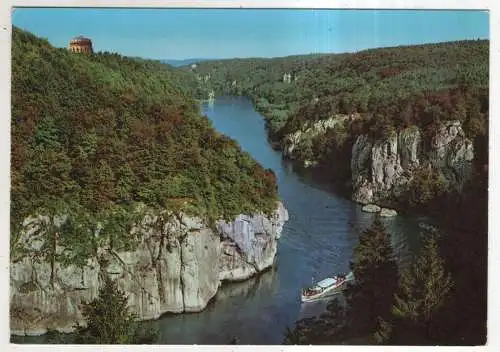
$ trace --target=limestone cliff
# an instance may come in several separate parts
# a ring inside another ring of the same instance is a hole
[[[360,135],[355,138],[351,150],[351,155],[346,155],[341,159],[350,161],[352,199],[362,204],[381,203],[396,201],[405,193],[416,171],[428,162],[434,170],[438,171],[451,186],[460,187],[468,178],[472,169],[472,162],[474,158],[473,142],[466,137],[459,121],[447,121],[438,130],[432,139],[425,140],[421,130],[414,126],[400,131],[382,139],[372,140],[366,135]],[[315,138],[331,129],[339,132],[338,128],[346,122],[350,122],[360,116],[354,115],[339,115],[329,119],[317,121],[313,123],[307,123],[300,129],[284,137],[282,143],[283,156],[290,159],[298,159],[305,166],[315,166],[317,162],[312,152],[304,153],[304,149],[311,148]],[[338,163],[338,159],[331,164]]]
[[[89,259],[83,268],[56,262],[53,286],[50,280],[51,267],[49,262],[39,260],[43,240],[36,230],[44,219],[40,217],[30,219],[21,239],[25,254],[20,261],[11,263],[10,280],[11,334],[44,334],[49,328],[61,331],[71,331],[76,322],[83,322],[79,304],[97,297],[103,274],[117,280],[119,288],[128,295],[130,310],[142,319],[154,319],[166,312],[193,312],[203,310],[209,301],[216,293],[223,280],[244,280],[272,265],[276,252],[278,239],[284,224],[288,219],[288,213],[280,202],[275,212],[270,218],[260,214],[238,216],[231,224],[220,220],[212,228],[202,219],[179,214],[170,219],[158,232],[158,217],[152,214],[148,215],[130,233],[140,238],[140,243],[134,250],[128,251],[113,249],[108,242],[100,246],[95,257]],[[69,249],[57,247],[57,252]]]
[[[302,128],[292,133],[285,136],[282,141],[283,156],[292,159],[296,159],[296,151],[309,141],[319,135],[324,134],[329,130],[343,125],[347,121],[351,121],[359,116],[357,113],[352,115],[336,115],[328,119],[315,121],[314,123],[306,122]],[[312,160],[303,160],[304,166],[316,165],[316,161]]]
[[[447,121],[437,132],[424,149],[421,131],[414,126],[394,134],[382,140],[370,141],[366,135],[362,135],[357,138],[352,148],[351,164],[353,196],[353,200],[364,204],[375,203],[389,199],[397,199],[406,189],[416,169],[425,161],[429,161],[432,168],[440,172],[452,185],[460,187],[467,178],[472,168],[472,161],[474,157],[473,144],[465,136],[459,121]]]

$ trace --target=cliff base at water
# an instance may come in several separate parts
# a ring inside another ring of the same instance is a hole
[[[195,98],[199,98],[195,76],[155,61],[129,58],[107,52],[81,56],[51,46],[49,42],[17,28],[13,28],[12,51],[12,137],[10,265],[10,311],[11,333],[37,335],[52,329],[69,332],[82,319],[80,304],[95,299],[105,275],[111,277],[128,297],[130,310],[141,319],[154,319],[166,312],[195,312],[204,309],[224,280],[244,280],[272,265],[276,253],[277,241],[288,215],[283,205],[278,200],[275,174],[261,166],[233,140],[216,132],[206,117],[202,116]]]
[[[10,272],[11,288],[11,333],[15,335],[37,335],[45,333],[49,329],[65,332],[72,331],[76,323],[83,323],[80,305],[95,298],[103,282],[103,274],[117,281],[119,289],[127,295],[130,311],[143,320],[155,319],[168,312],[176,313],[201,311],[215,295],[222,282],[245,280],[273,265],[277,249],[277,242],[284,224],[288,219],[288,214],[283,204],[279,203],[274,213],[270,218],[262,214],[240,215],[233,222],[218,221],[213,229],[202,219],[179,214],[175,216],[161,228],[157,227],[159,219],[154,213],[148,214],[132,231],[131,236],[137,236],[140,240],[135,249],[126,251],[112,248],[110,243],[103,243],[97,250],[97,256],[88,259],[84,266],[78,266],[55,261],[54,276],[51,280],[51,263],[38,260],[44,241],[38,229],[46,219],[42,217],[27,219],[26,230],[22,236],[25,254],[22,260],[11,264]],[[57,247],[57,252],[71,251],[70,248]]]

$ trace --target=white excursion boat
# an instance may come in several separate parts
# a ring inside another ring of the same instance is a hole
[[[352,280],[353,276],[352,272],[347,275],[343,274],[339,274],[331,278],[326,278],[320,281],[311,287],[306,288],[302,289],[301,296],[301,302],[310,302],[324,297],[330,292],[336,289],[341,287],[348,281]]]

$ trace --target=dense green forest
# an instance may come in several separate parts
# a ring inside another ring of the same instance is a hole
[[[294,150],[294,158],[299,161],[315,160],[320,175],[328,175],[328,180],[336,184],[339,191],[350,193],[351,172],[350,163],[352,146],[360,134],[366,134],[373,139],[383,138],[399,130],[410,127],[417,127],[422,131],[424,144],[420,153],[425,153],[430,141],[445,120],[460,120],[467,137],[474,142],[475,159],[487,162],[489,95],[489,40],[471,40],[443,43],[372,49],[350,54],[307,55],[268,59],[240,59],[202,62],[195,68],[183,68],[195,73],[204,90],[212,90],[217,94],[232,94],[248,96],[253,100],[257,108],[266,117],[269,135],[276,145],[285,145],[284,138],[289,134],[308,127],[311,122],[323,120],[340,115],[356,115],[355,120],[349,120],[313,137],[307,137]],[[399,208],[415,208],[440,207],[431,203],[438,200],[445,190],[443,185],[436,185],[437,176],[422,171],[416,176],[412,193],[425,193],[429,195],[424,202],[415,201],[410,194],[404,199],[397,199]]]
[[[489,40],[476,40],[367,50],[352,54],[309,55],[267,59],[244,59],[202,62],[194,69],[207,89],[213,89],[216,94],[231,94],[247,96],[254,100],[258,109],[267,117],[271,135],[278,138],[301,127],[305,121],[325,119],[337,113],[342,114],[360,113],[366,115],[366,120],[377,117],[371,122],[379,128],[403,127],[410,124],[429,124],[444,119],[455,118],[463,121],[467,119],[467,112],[476,109],[483,113],[487,108],[489,72]],[[481,121],[468,122],[469,130],[484,129]]]
[[[375,139],[407,126],[418,126],[428,138],[444,120],[460,120],[468,138],[474,141],[475,170],[462,189],[443,193],[432,173],[418,173],[410,194],[430,194],[424,204],[408,199],[408,204],[421,211],[433,212],[446,227],[446,235],[430,238],[411,269],[400,273],[396,267],[387,231],[377,222],[360,236],[351,267],[358,281],[346,291],[347,307],[332,303],[321,317],[298,322],[286,335],[286,343],[341,343],[369,335],[370,342],[393,344],[483,344],[486,338],[487,250],[488,214],[488,70],[489,42],[481,40],[368,50],[353,54],[295,56],[283,58],[212,61],[178,70],[158,62],[127,58],[115,54],[75,55],[14,27],[12,48],[11,255],[14,261],[21,255],[16,246],[19,225],[27,215],[68,213],[70,218],[60,232],[60,240],[71,245],[82,257],[69,259],[78,265],[94,246],[92,233],[98,221],[110,235],[130,223],[132,206],[140,202],[154,208],[177,208],[213,219],[257,211],[272,212],[277,198],[274,172],[262,168],[232,140],[216,132],[208,120],[200,115],[195,97],[205,97],[211,89],[217,93],[249,96],[266,118],[270,137],[278,142],[287,134],[302,128],[305,123],[331,117],[337,114],[359,114],[359,120],[314,138],[300,154],[304,159],[313,154],[324,174],[343,184],[350,176],[350,154],[353,141],[362,132]],[[47,259],[55,260],[54,242],[47,241]]]
[[[307,55],[268,59],[240,59],[202,62],[194,69],[187,67],[183,69],[195,73],[204,90],[212,90],[217,94],[232,94],[248,96],[266,119],[269,135],[276,146],[285,145],[285,137],[291,133],[305,129],[313,122],[341,115],[356,115],[356,119],[348,121],[313,137],[308,137],[294,149],[294,158],[300,162],[315,160],[317,173],[336,185],[337,190],[348,196],[351,191],[351,176],[350,163],[352,147],[360,134],[366,134],[373,139],[383,138],[403,128],[418,127],[422,131],[424,143],[421,153],[425,153],[430,141],[444,121],[457,120],[461,122],[467,137],[474,141],[475,157],[479,160],[487,160],[489,99],[489,40],[471,40],[443,43],[372,49],[350,54]],[[429,207],[438,208],[442,205],[439,201],[446,188],[428,181],[437,177],[420,172],[413,185],[413,192],[430,194],[425,202],[414,202],[411,196],[396,200],[398,209],[425,209]]]
[[[277,198],[275,177],[272,171],[264,169],[233,140],[216,132],[207,118],[199,115],[199,106],[193,97],[197,95],[198,84],[192,74],[183,72],[158,62],[126,58],[117,54],[99,53],[92,55],[71,54],[67,50],[54,48],[48,42],[14,27],[12,47],[12,97],[11,202],[12,246],[16,248],[17,230],[26,216],[37,214],[73,214],[76,223],[93,222],[85,233],[65,240],[74,242],[77,238],[82,248],[89,248],[85,240],[93,237],[90,230],[96,221],[123,224],[125,218],[131,218],[129,210],[139,202],[156,209],[183,207],[184,211],[210,219],[231,218],[238,214],[259,211],[269,213],[274,210]]]
[[[486,338],[487,255],[488,221],[488,130],[489,108],[489,40],[471,40],[466,41],[373,49],[351,54],[310,55],[268,59],[243,59],[202,62],[195,68],[183,68],[194,73],[205,90],[212,90],[217,94],[243,95],[249,97],[266,119],[270,138],[279,146],[287,134],[303,129],[308,123],[341,115],[356,114],[357,118],[313,138],[294,150],[297,160],[316,159],[318,175],[340,185],[340,189],[350,198],[351,160],[352,146],[359,135],[364,134],[373,139],[383,138],[403,128],[418,127],[423,133],[423,152],[442,123],[448,120],[460,120],[466,136],[474,143],[474,170],[470,178],[461,189],[446,188],[436,171],[422,169],[416,172],[407,196],[399,200],[398,210],[432,214],[448,233],[428,243],[419,259],[423,272],[416,266],[411,273],[391,274],[390,288],[384,298],[384,305],[378,313],[373,310],[373,297],[384,294],[376,282],[353,287],[347,293],[348,302],[347,309],[334,302],[320,318],[301,320],[286,333],[285,343],[344,343],[368,334],[372,343],[407,344],[483,344]],[[383,244],[368,246],[360,235],[360,242],[354,254],[353,271],[362,277],[373,268],[355,263],[369,261],[383,265],[390,265],[391,255],[380,253]],[[448,287],[432,286],[446,277],[451,274]],[[421,305],[424,300],[434,300],[435,305],[426,311]],[[385,232],[379,227],[374,227],[370,236]],[[373,315],[363,316],[364,308],[372,311]],[[387,275],[387,270],[369,275]],[[427,280],[421,275],[431,275]]]

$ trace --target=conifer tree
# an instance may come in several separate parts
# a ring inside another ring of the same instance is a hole
[[[436,238],[433,236],[426,240],[421,253],[414,264],[402,276],[399,292],[395,297],[395,303],[392,310],[397,322],[398,330],[393,338],[394,342],[399,342],[412,343],[408,340],[416,339],[419,343],[425,341],[430,343],[437,338],[438,330],[437,332],[436,316],[440,309],[444,304],[453,286],[453,282],[450,273],[446,272],[444,260],[439,256]]]
[[[127,298],[124,293],[119,290],[116,283],[106,276],[104,279],[104,286],[100,289],[98,297],[91,302],[83,305],[83,315],[87,323],[87,327],[77,326],[75,343],[100,344],[122,344],[153,343],[156,339],[156,332],[146,332],[142,329],[139,329],[135,321],[135,316],[129,312],[127,304]]]
[[[326,311],[318,317],[306,318],[297,321],[293,329],[287,327],[285,331],[283,344],[290,345],[327,344],[338,344],[344,341],[346,337],[346,330],[345,317],[346,311],[337,298],[328,303]]]
[[[347,308],[337,300],[330,302],[325,313],[316,318],[306,318],[298,321],[293,329],[287,328],[284,338],[284,344],[336,344],[355,339],[359,341],[366,341],[367,335],[378,343],[384,343],[390,335],[392,327],[390,323],[391,309],[399,278],[398,270],[389,235],[378,217],[376,218],[370,227],[360,234],[358,244],[354,251],[354,259],[350,266],[355,278],[354,283],[349,283],[345,293]]]
[[[375,334],[382,321],[389,321],[394,297],[397,287],[399,276],[398,269],[391,243],[390,236],[384,227],[379,218],[376,218],[370,227],[360,234],[359,241],[354,251],[354,256],[351,266],[355,279],[353,283],[349,283],[346,293],[346,299],[348,306],[347,318],[350,334],[354,337],[360,337]]]

